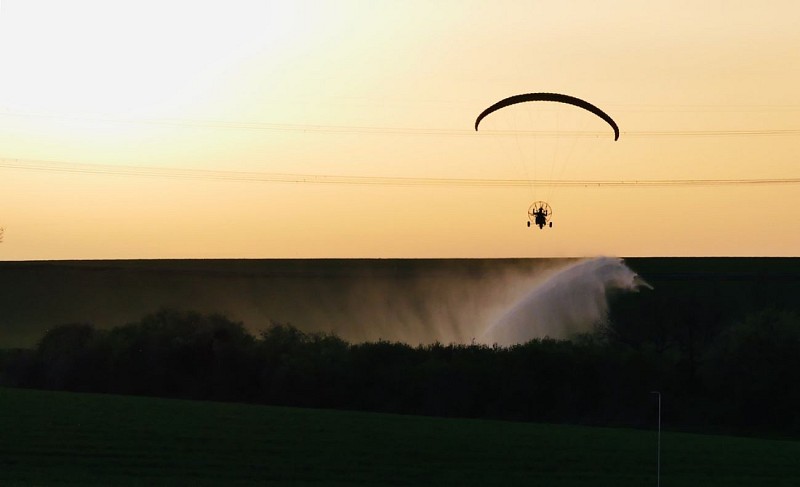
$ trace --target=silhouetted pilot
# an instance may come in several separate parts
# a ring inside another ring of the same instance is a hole
[[[534,212],[535,218],[535,223],[541,230],[547,223],[547,217],[548,213],[547,210],[543,208],[539,208]]]

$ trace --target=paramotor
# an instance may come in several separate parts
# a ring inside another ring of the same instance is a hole
[[[576,97],[558,93],[539,92],[514,95],[503,99],[493,104],[481,112],[475,120],[474,128],[477,132],[483,119],[494,112],[516,104],[540,101],[561,103],[574,106],[589,112],[603,120],[612,128],[615,142],[619,137],[620,133],[618,125],[609,115],[595,105]],[[541,150],[541,147],[534,147],[530,157],[524,155],[520,136],[521,132],[515,130],[511,133],[516,136],[515,143],[524,167],[527,160],[535,174],[536,167],[535,159],[545,153],[550,153],[561,158],[574,152],[574,143],[569,150],[562,150],[558,142],[550,146],[552,150]],[[541,229],[546,226],[552,227],[552,210],[549,204],[544,201],[540,200],[531,204],[528,210],[528,228],[533,224]],[[573,142],[576,136],[574,132],[560,132],[560,123],[556,137],[562,140],[569,139]],[[557,164],[552,160],[548,165],[552,174]],[[534,133],[529,133],[531,139],[535,141],[539,139]],[[531,183],[531,188],[536,181],[535,175]],[[549,199],[549,194],[544,197]],[[537,198],[543,198],[540,194]]]

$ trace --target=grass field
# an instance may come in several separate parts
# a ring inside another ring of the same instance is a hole
[[[479,486],[492,485],[613,486],[655,485],[656,435],[653,431],[418,417],[367,413],[284,408],[248,405],[0,388],[0,485],[426,485]],[[800,486],[800,442],[698,435],[664,432],[662,439],[662,486]]]
[[[33,347],[51,327],[67,323],[91,323],[100,328],[110,328],[137,320],[164,307],[206,313],[219,313],[245,324],[253,334],[268,326],[271,320],[292,324],[304,331],[331,331],[351,342],[382,339],[448,342],[433,331],[444,308],[448,313],[447,321],[468,327],[504,293],[509,275],[533,275],[538,267],[553,265],[557,259],[187,259],[183,260],[129,260],[0,262],[0,348]],[[800,258],[629,258],[625,262],[656,288],[654,292],[631,295],[628,304],[640,308],[643,316],[659,312],[658,302],[674,308],[676,302],[692,300],[692,306],[738,319],[742,314],[770,307],[800,311]],[[464,331],[464,342],[475,336]],[[406,318],[403,323],[396,319],[399,313]]]

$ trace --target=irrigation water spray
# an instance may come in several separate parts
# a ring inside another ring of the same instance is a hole
[[[623,263],[623,259],[614,257],[598,257],[579,261],[554,271],[535,286],[494,323],[489,324],[481,338],[481,342],[506,346],[525,342],[535,338],[566,338],[573,334],[588,331],[596,324],[602,322],[607,316],[609,305],[608,301],[609,293],[615,291],[635,292],[644,287],[653,288]]]

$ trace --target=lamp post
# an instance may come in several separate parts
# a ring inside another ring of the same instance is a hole
[[[660,487],[660,455],[661,433],[661,395],[659,391],[651,391],[650,394],[656,394],[658,398],[658,432],[657,455],[657,487]]]

